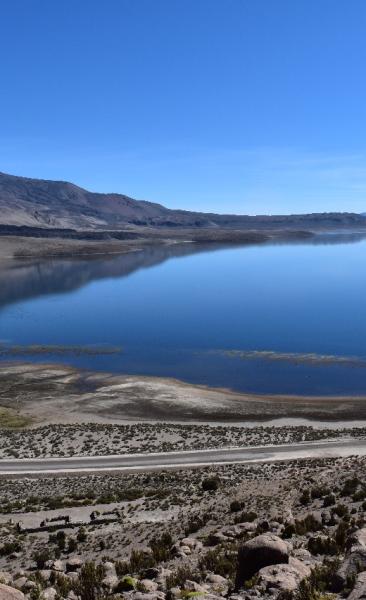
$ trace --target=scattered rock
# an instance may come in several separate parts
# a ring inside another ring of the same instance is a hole
[[[309,576],[311,571],[309,567],[296,558],[290,557],[288,564],[280,564],[263,567],[258,573],[260,583],[263,584],[266,590],[271,588],[283,591],[292,591],[296,589],[302,579]]]
[[[81,558],[77,557],[72,557],[66,561],[66,570],[67,572],[72,571],[76,571],[82,567],[83,565],[83,561]]]
[[[366,571],[365,571],[358,574],[354,587],[347,600],[364,600],[366,597]]]
[[[345,559],[335,574],[332,583],[333,591],[338,592],[342,590],[345,586],[349,576],[356,575],[361,571],[366,570],[366,547],[360,546],[355,548],[351,553],[347,555]]]
[[[25,600],[25,598],[24,594],[20,591],[14,588],[4,584],[0,584],[0,600]]]
[[[57,593],[56,589],[52,587],[49,587],[42,591],[41,596],[42,600],[55,600]]]
[[[148,593],[155,592],[158,588],[158,584],[154,581],[150,579],[141,579],[139,583],[143,588],[146,593]]]
[[[288,545],[282,539],[275,535],[270,533],[266,533],[255,537],[247,542],[239,549],[237,571],[235,587],[238,589],[243,586],[244,582],[250,579],[261,569],[266,566],[284,563],[289,563]]]

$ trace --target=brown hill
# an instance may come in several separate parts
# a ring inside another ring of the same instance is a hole
[[[332,229],[343,228],[353,229],[366,228],[366,220],[364,216],[353,213],[324,213],[304,215],[266,216],[222,215],[169,209],[159,204],[143,201],[135,200],[124,195],[112,193],[108,194],[90,192],[68,182],[33,179],[0,173],[0,225],[10,225],[31,227],[92,230],[103,230],[147,227],[160,228],[223,228],[253,230],[289,229],[294,230]]]

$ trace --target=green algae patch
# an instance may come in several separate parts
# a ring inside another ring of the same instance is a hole
[[[21,429],[26,427],[30,425],[32,421],[30,417],[27,417],[11,409],[0,407],[0,428],[9,429]]]

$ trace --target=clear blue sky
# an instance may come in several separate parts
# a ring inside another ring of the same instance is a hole
[[[95,191],[117,191],[174,207],[242,213],[281,213],[332,210],[366,211],[366,0],[1,0],[0,171],[35,177],[70,180]]]

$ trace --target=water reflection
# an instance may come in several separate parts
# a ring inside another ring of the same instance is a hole
[[[155,266],[172,258],[177,258],[205,252],[211,252],[240,246],[240,244],[206,243],[176,243],[178,244],[153,245],[134,251],[116,255],[109,254],[91,257],[75,258],[67,257],[47,259],[27,259],[10,261],[0,264],[0,308],[19,301],[57,293],[66,293],[80,288],[94,280],[125,277],[140,269],[144,269]],[[361,232],[333,232],[316,234],[311,238],[288,242],[272,241],[262,245],[305,245],[354,244],[366,239],[366,234]]]
[[[117,255],[113,254],[84,258],[66,258],[40,259],[34,260],[30,259],[16,260],[5,263],[0,268],[0,307],[24,300],[56,293],[66,293],[80,288],[94,280],[125,277],[140,269],[144,269],[155,266],[169,259],[182,257],[198,253],[219,250],[232,246],[218,244],[181,243],[183,244],[155,245]]]

